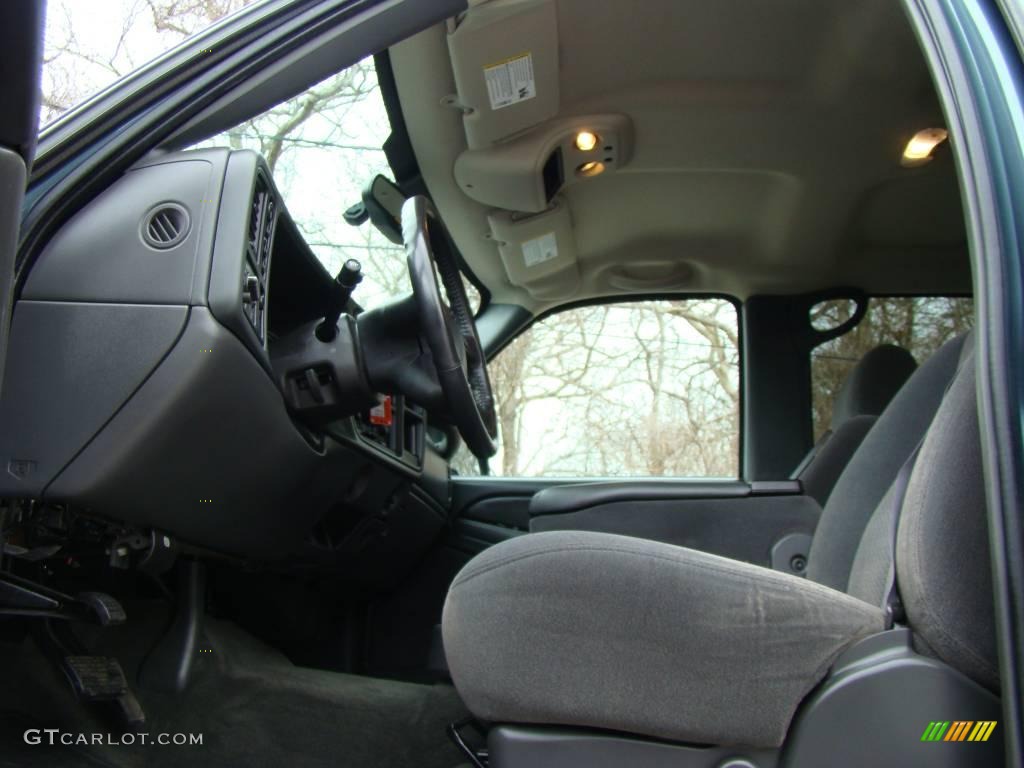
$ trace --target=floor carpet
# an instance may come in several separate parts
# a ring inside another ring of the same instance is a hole
[[[191,685],[183,695],[175,696],[139,689],[138,696],[147,715],[146,731],[153,738],[159,733],[202,734],[202,745],[152,745],[54,746],[25,744],[25,729],[55,727],[70,733],[96,733],[106,729],[95,713],[75,702],[59,672],[45,660],[31,640],[0,647],[0,766],[109,766],[113,768],[196,766],[299,766],[343,768],[454,768],[462,762],[460,752],[446,739],[445,726],[467,714],[452,686],[413,684],[296,667],[282,655],[231,624],[211,620],[206,623],[201,653]],[[142,635],[135,620],[135,631],[106,630],[94,643],[95,651],[117,655],[132,680],[158,632],[160,623],[155,619],[148,623],[157,630]]]

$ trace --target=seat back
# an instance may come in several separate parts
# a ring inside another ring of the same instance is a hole
[[[899,521],[895,552],[896,579],[909,627],[913,630],[917,650],[939,658],[991,690],[1000,688],[987,512],[976,389],[976,367],[973,354],[967,354],[921,446],[908,484]],[[858,589],[870,567],[859,551],[851,575],[851,589]],[[862,549],[873,545],[866,535]]]
[[[836,587],[867,603],[885,605],[894,577],[917,651],[939,658],[991,690],[998,690],[998,663],[983,470],[976,393],[976,371],[973,336],[947,345],[909,383],[878,422],[885,436],[898,426],[910,430],[934,410],[923,436],[912,432],[901,435],[900,453],[889,452],[894,466],[885,471],[895,475],[919,445],[901,505],[894,498],[900,484],[892,481],[874,506],[859,536],[855,536],[855,548],[846,582]],[[828,538],[840,532],[854,538],[853,528],[841,528],[835,521],[824,532],[826,539],[810,556],[823,551],[847,553],[850,539],[837,548]],[[862,474],[877,456],[857,453],[852,477],[845,480],[866,483],[868,478]],[[866,450],[878,450],[876,428],[863,443]],[[860,487],[861,498],[870,492],[868,488]],[[829,504],[829,512],[836,514],[836,506]],[[931,408],[937,394],[938,408]],[[917,413],[906,412],[916,405]]]
[[[920,442],[936,414],[945,392],[956,371],[964,341],[963,335],[944,345],[914,373],[882,413],[861,443],[840,476],[826,503],[809,552],[807,578],[844,592],[848,587],[853,563],[870,518],[893,483],[901,467]]]
[[[892,518],[896,505],[883,503],[872,515],[854,561],[848,592],[855,597],[877,604],[887,596],[890,568],[896,567],[896,582],[916,648],[920,651],[935,656],[991,690],[999,690],[998,665],[995,643],[995,617],[978,410],[973,344],[967,342],[962,363],[926,435],[906,486],[893,553]],[[884,592],[878,588],[883,572],[887,586]]]

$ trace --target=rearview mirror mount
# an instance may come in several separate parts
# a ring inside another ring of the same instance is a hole
[[[403,244],[401,220],[401,211],[407,197],[395,183],[382,175],[377,175],[364,189],[362,194],[363,204],[371,222],[387,239],[394,243]]]

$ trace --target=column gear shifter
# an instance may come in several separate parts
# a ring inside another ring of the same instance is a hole
[[[347,259],[334,280],[334,295],[331,306],[324,319],[317,327],[315,332],[317,339],[326,343],[334,340],[338,332],[337,324],[340,317],[345,311],[353,292],[363,278],[360,262],[354,259]]]

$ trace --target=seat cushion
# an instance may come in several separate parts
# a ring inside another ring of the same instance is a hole
[[[882,609],[798,577],[680,547],[628,537],[588,532],[550,532],[523,536],[487,549],[468,564],[453,581],[443,613],[443,637],[453,680],[471,712],[491,722],[558,724],[602,728],[688,742],[773,747],[781,744],[796,706],[824,675],[838,654],[855,640],[884,628]]]

